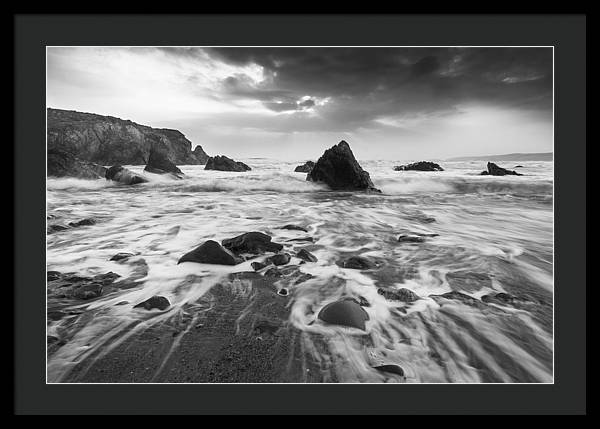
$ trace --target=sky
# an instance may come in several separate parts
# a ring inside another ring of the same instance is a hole
[[[348,142],[358,159],[421,160],[519,152],[551,152],[553,148],[553,48],[485,48],[463,47],[426,48],[394,47],[379,48],[201,47],[47,47],[47,107],[110,115],[153,127],[179,129],[195,146],[200,144],[209,155],[223,154],[235,158],[265,157],[286,160],[317,159],[325,149],[344,139]]]

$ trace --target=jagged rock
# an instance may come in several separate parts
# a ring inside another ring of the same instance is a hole
[[[208,156],[200,145],[197,145],[192,152],[194,156],[200,164],[205,164],[208,160],[209,156]]]
[[[483,171],[480,175],[491,175],[496,176],[513,175],[522,176],[522,174],[515,171],[511,171],[498,166],[494,163],[488,162],[487,165],[487,171]]]
[[[162,296],[154,296],[134,306],[134,308],[143,308],[146,310],[156,309],[163,310],[167,309],[171,305],[168,299]]]
[[[243,261],[242,259],[237,257],[225,248],[215,241],[211,240],[208,240],[197,248],[185,254],[179,259],[178,264],[185,262],[192,262],[209,264],[230,265],[235,265]]]
[[[259,232],[248,232],[232,238],[223,240],[222,243],[224,247],[237,254],[244,253],[258,254],[266,252],[277,252],[283,249],[283,245],[277,243],[271,242],[271,238],[269,235]]]
[[[388,300],[394,301],[409,302],[413,302],[419,299],[419,296],[412,291],[406,288],[401,288],[397,290],[379,288],[377,292],[381,295]]]
[[[53,281],[59,279],[61,275],[61,273],[57,271],[47,271],[47,281]]]
[[[147,182],[147,179],[125,168],[120,165],[114,165],[107,170],[105,175],[106,179],[117,182],[127,185],[133,185]]]
[[[465,304],[474,306],[479,307],[483,305],[483,303],[477,299],[463,293],[455,291],[451,291],[440,295],[429,295],[430,299],[431,298],[439,304],[441,304],[440,299],[452,300],[459,301]]]
[[[157,174],[171,174],[178,178],[182,177],[183,173],[173,162],[171,162],[165,153],[154,150],[152,150],[149,155],[148,159],[147,164],[144,169],[144,171]]]
[[[490,294],[482,296],[481,300],[486,303],[492,303],[502,305],[513,304],[516,302],[523,301],[518,298],[512,295],[505,293],[501,292],[494,295],[490,295]]]
[[[374,262],[367,258],[359,256],[352,256],[342,261],[341,266],[344,268],[355,269],[359,269],[361,270],[366,269],[370,269],[376,267],[376,265]]]
[[[288,224],[283,226],[279,229],[293,230],[297,230],[305,232],[307,232],[309,231],[305,228],[301,226],[290,224]]]
[[[282,254],[277,254],[270,257],[265,260],[269,263],[271,263],[277,266],[286,264],[290,261],[291,257],[288,253],[280,253]]]
[[[329,304],[322,308],[318,314],[318,318],[328,323],[333,324],[358,328],[358,329],[365,330],[365,322],[370,319],[365,310],[352,298],[344,298]]]
[[[87,218],[82,220],[74,222],[70,222],[68,225],[71,227],[88,226],[90,226],[96,224],[96,221],[92,218]]]
[[[307,262],[317,262],[318,260],[316,256],[304,249],[300,249],[296,254],[296,258],[297,257]]]
[[[110,261],[121,261],[129,258],[135,255],[132,253],[121,252],[114,255],[110,258]]]
[[[436,163],[425,161],[422,161],[404,165],[394,167],[394,171],[444,171],[440,165]]]
[[[113,117],[88,113],[48,108],[47,113],[47,142],[49,151],[56,149],[71,153],[82,161],[88,161],[104,165],[142,165],[146,164],[151,151],[156,150],[166,153],[171,161],[180,165],[191,164],[203,164],[205,154],[200,146],[196,146],[192,154],[192,144],[180,131],[169,129],[158,129]]]
[[[205,170],[211,170],[228,171],[239,172],[248,171],[252,169],[247,165],[242,162],[235,161],[225,156],[218,155],[213,157],[209,157],[207,161],[205,166]]]
[[[57,148],[47,150],[47,175],[50,177],[73,177],[83,179],[99,179],[104,177],[106,172],[106,168],[97,164],[80,160],[73,154]]]
[[[323,182],[329,186],[332,190],[363,190],[379,192],[374,186],[370,178],[369,173],[363,170],[356,160],[347,142],[341,141],[340,143],[326,150],[317,162],[311,172],[307,174],[307,180],[315,182]]]
[[[307,161],[305,164],[297,166],[294,170],[294,172],[309,173],[311,172],[314,167],[315,163],[312,161]]]

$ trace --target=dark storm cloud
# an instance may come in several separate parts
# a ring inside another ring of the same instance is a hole
[[[452,109],[464,103],[481,103],[498,107],[550,110],[552,105],[552,50],[548,48],[212,48],[205,51],[212,57],[237,66],[253,64],[261,65],[269,78],[264,87],[247,88],[243,91],[237,90],[237,94],[265,101],[277,110],[283,109],[282,103],[291,109],[293,102],[307,95],[320,98],[330,97],[331,102],[324,106],[317,106],[319,113],[332,121],[366,123],[381,117],[419,112],[426,113]]]

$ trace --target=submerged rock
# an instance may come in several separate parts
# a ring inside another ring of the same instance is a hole
[[[47,229],[47,233],[49,234],[54,232],[63,231],[69,229],[68,227],[60,224],[56,224],[52,225],[49,225]]]
[[[365,310],[352,298],[345,298],[331,303],[322,308],[318,314],[318,318],[328,323],[333,324],[357,328],[365,331],[365,322],[370,319]]]
[[[370,178],[369,173],[363,170],[355,158],[347,142],[341,141],[340,143],[326,150],[316,163],[311,172],[307,174],[307,180],[315,182],[323,182],[329,186],[332,190],[364,190],[369,191],[382,192],[375,188]]]
[[[501,292],[496,294],[490,294],[482,296],[481,300],[486,303],[490,303],[502,305],[511,305],[522,300],[512,295],[505,293]]]
[[[171,162],[166,154],[160,151],[152,150],[149,155],[147,163],[144,169],[146,171],[157,174],[171,174],[178,178],[180,178],[183,174],[181,170],[172,162]]]
[[[375,369],[379,371],[391,373],[396,374],[401,376],[405,376],[404,370],[401,366],[394,364],[383,364],[385,365],[381,365],[373,367]]]
[[[222,244],[224,247],[237,254],[243,253],[260,254],[266,252],[277,252],[283,249],[283,245],[277,243],[271,242],[271,238],[269,235],[259,232],[248,232],[232,238],[223,240]]]
[[[87,218],[82,220],[74,222],[70,222],[68,225],[71,227],[88,226],[90,226],[96,224],[96,220],[92,218]]]
[[[459,301],[465,304],[475,306],[483,306],[482,302],[477,299],[463,293],[455,291],[451,291],[453,292],[449,292],[439,295],[429,295],[429,297],[433,299],[440,305],[440,298],[442,299]]]
[[[394,171],[444,171],[440,165],[436,163],[425,161],[422,161],[404,165],[394,167]]]
[[[297,166],[294,170],[294,172],[309,173],[311,172],[314,167],[315,163],[312,161],[307,161],[305,164]]]
[[[279,229],[293,230],[297,230],[305,232],[307,232],[309,231],[305,228],[301,226],[290,224],[288,224],[283,226]]]
[[[418,295],[412,291],[406,288],[401,288],[397,290],[379,288],[377,292],[381,295],[388,300],[394,301],[398,301],[410,303],[420,299]]]
[[[489,175],[498,176],[511,175],[522,176],[522,174],[515,171],[511,171],[498,166],[494,163],[488,162],[487,165],[487,171],[483,171],[480,175]]]
[[[121,252],[114,255],[110,258],[110,261],[119,261],[127,259],[135,255],[132,253]]]
[[[74,288],[72,292],[72,296],[79,299],[86,300],[96,298],[102,295],[103,287],[102,283],[93,283],[89,284],[84,284],[80,286]]]
[[[259,262],[256,261],[251,263],[251,267],[256,271],[259,271],[264,268],[268,266],[269,265]]]
[[[69,152],[55,148],[47,150],[47,175],[50,177],[72,177],[82,179],[99,179],[105,176],[106,168],[97,164],[80,160],[76,156]]]
[[[318,258],[308,251],[304,249],[300,249],[296,254],[296,256],[304,261],[309,262],[317,262]]]
[[[106,171],[105,179],[121,183],[127,185],[133,185],[148,182],[147,179],[125,168],[120,165],[115,165],[111,167]]]
[[[415,235],[403,234],[398,237],[397,241],[401,243],[422,243],[425,241],[425,237],[419,235]]]
[[[167,309],[171,305],[168,299],[162,296],[154,296],[134,306],[134,308],[142,308],[146,310],[156,309],[163,310]]]
[[[229,171],[238,172],[249,171],[252,169],[250,167],[242,162],[235,161],[225,156],[218,155],[213,157],[209,157],[207,161],[205,166],[205,170],[210,170]]]
[[[341,262],[341,266],[344,268],[355,269],[369,269],[377,267],[375,263],[369,259],[361,256],[353,256],[348,258]]]
[[[179,259],[178,264],[185,262],[190,262],[225,265],[235,265],[244,261],[242,259],[237,257],[214,240],[208,240],[197,248],[185,254]]]
[[[290,261],[291,257],[288,253],[280,253],[282,254],[277,254],[267,258],[266,262],[271,263],[277,266],[286,264]]]

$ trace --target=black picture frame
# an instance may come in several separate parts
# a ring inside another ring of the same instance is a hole
[[[223,414],[342,414],[584,414],[586,408],[586,15],[151,15],[14,15],[14,285],[14,411],[18,414]],[[221,45],[315,45],[469,46],[473,45],[524,46],[555,46],[555,384],[461,385],[76,385],[46,384],[45,293],[45,106],[45,47],[51,45]]]

